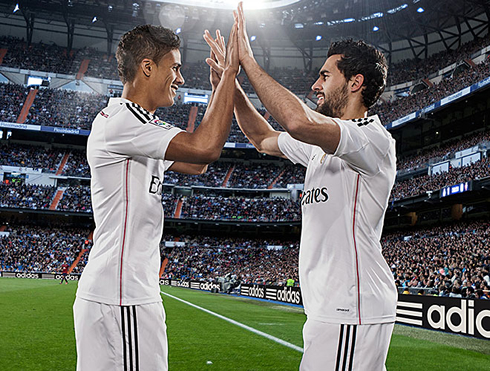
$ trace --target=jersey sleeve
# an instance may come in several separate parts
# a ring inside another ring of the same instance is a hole
[[[389,153],[394,141],[382,126],[377,118],[366,118],[354,120],[345,120],[335,119],[341,130],[341,136],[340,141],[334,155],[342,159],[354,170],[364,175],[371,176],[379,172],[384,161],[383,160]]]
[[[296,164],[300,164],[307,167],[311,156],[313,146],[309,144],[299,141],[293,138],[287,133],[284,132],[279,135],[278,140],[278,146],[282,153],[291,161]]]
[[[112,120],[105,129],[105,137],[106,149],[111,153],[115,155],[130,156],[142,156],[157,159],[165,159],[165,154],[170,142],[175,136],[183,131],[176,127],[163,121],[156,119],[143,120],[135,116],[128,109],[123,109],[119,114],[117,120]]]

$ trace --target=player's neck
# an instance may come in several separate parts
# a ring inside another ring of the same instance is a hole
[[[153,107],[152,100],[148,95],[144,89],[136,89],[134,85],[129,83],[124,86],[123,91],[121,97],[130,101],[137,104],[149,112],[153,114],[156,110],[157,107]]]
[[[349,102],[343,114],[340,118],[340,119],[345,120],[349,120],[367,117],[368,110],[367,109],[364,105],[360,104],[357,102]]]

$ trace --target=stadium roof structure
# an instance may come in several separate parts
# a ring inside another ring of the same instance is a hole
[[[490,28],[490,0],[243,0],[247,18],[249,34],[254,36],[266,55],[272,48],[291,44],[300,50],[305,60],[311,59],[314,49],[327,48],[332,40],[350,37],[357,39],[361,38],[381,48],[389,59],[393,53],[402,51],[414,58],[426,58],[437,44],[439,49],[453,49],[462,43],[462,39],[476,38],[487,34]],[[178,31],[184,39],[189,38],[200,40],[204,28],[229,30],[233,21],[231,11],[239,1],[233,0],[173,0],[169,1],[147,0],[0,0],[0,27],[25,27],[28,42],[35,28],[49,30],[51,24],[62,25],[56,29],[67,34],[67,47],[71,49],[75,33],[85,30],[91,30],[106,34],[109,52],[115,34],[124,32],[136,25],[145,23],[160,24]],[[305,62],[306,69],[312,65]]]

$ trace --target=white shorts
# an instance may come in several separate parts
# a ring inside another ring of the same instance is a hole
[[[75,332],[77,352],[77,371],[140,371],[168,371],[168,351],[164,308],[161,302],[143,305],[131,306],[115,306],[85,300],[77,297],[73,308],[74,312]]]
[[[308,319],[303,327],[304,352],[299,371],[381,371],[386,370],[385,365],[394,323],[363,325],[331,324]]]

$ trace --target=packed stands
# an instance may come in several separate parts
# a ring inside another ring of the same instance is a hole
[[[195,195],[184,199],[182,210],[181,218],[188,219],[225,220],[237,221],[262,222],[300,221],[300,211],[299,202],[295,202],[289,199],[275,198],[255,198],[233,197],[224,198],[201,195]]]
[[[487,61],[482,63],[473,68],[469,68],[457,75],[443,79],[440,83],[411,95],[397,99],[391,102],[387,102],[376,105],[370,110],[370,114],[379,114],[381,121],[385,124],[390,123],[397,119],[405,116],[413,112],[423,108],[465,88],[482,80],[490,75],[490,65]]]
[[[258,284],[285,285],[288,278],[292,278],[298,283],[298,263],[299,241],[291,241],[266,240],[260,239],[254,240],[238,238],[197,237],[183,236],[178,240],[187,244],[182,248],[174,248],[167,256],[169,261],[162,278],[175,279],[216,280],[228,274],[236,275],[241,283]]]
[[[54,148],[48,148],[39,146],[23,145],[12,143],[4,144],[6,143],[0,143],[0,165],[5,165],[19,167],[23,167],[35,169],[42,169],[43,172],[51,173],[55,172],[63,156],[63,152],[61,150]]]
[[[78,256],[81,250],[89,248],[90,244],[87,238],[89,234],[88,230],[73,228],[44,228],[30,225],[28,226],[10,226],[4,231],[9,232],[9,236],[0,236],[0,268],[2,271],[25,272],[48,273],[60,273],[62,269],[61,266],[65,263],[70,266]],[[87,261],[88,254],[86,252],[73,271],[73,273],[81,273]]]
[[[56,188],[51,186],[33,185],[29,185],[18,183],[10,184],[0,183],[0,207],[7,208],[13,208],[42,209],[48,209],[53,198]]]
[[[489,293],[490,287],[490,250],[488,242],[490,235],[490,224],[487,220],[480,222],[463,222],[442,226],[390,234],[383,237],[382,242],[384,255],[393,273],[396,282],[399,287],[407,287],[415,289],[427,289],[427,293],[443,296],[452,296],[456,293],[466,297],[472,297],[478,289],[482,289]]]
[[[92,213],[92,207],[90,190],[90,186],[83,186],[75,186],[67,187],[64,191],[63,196],[57,205],[57,209],[61,211],[82,212],[88,213]]]

